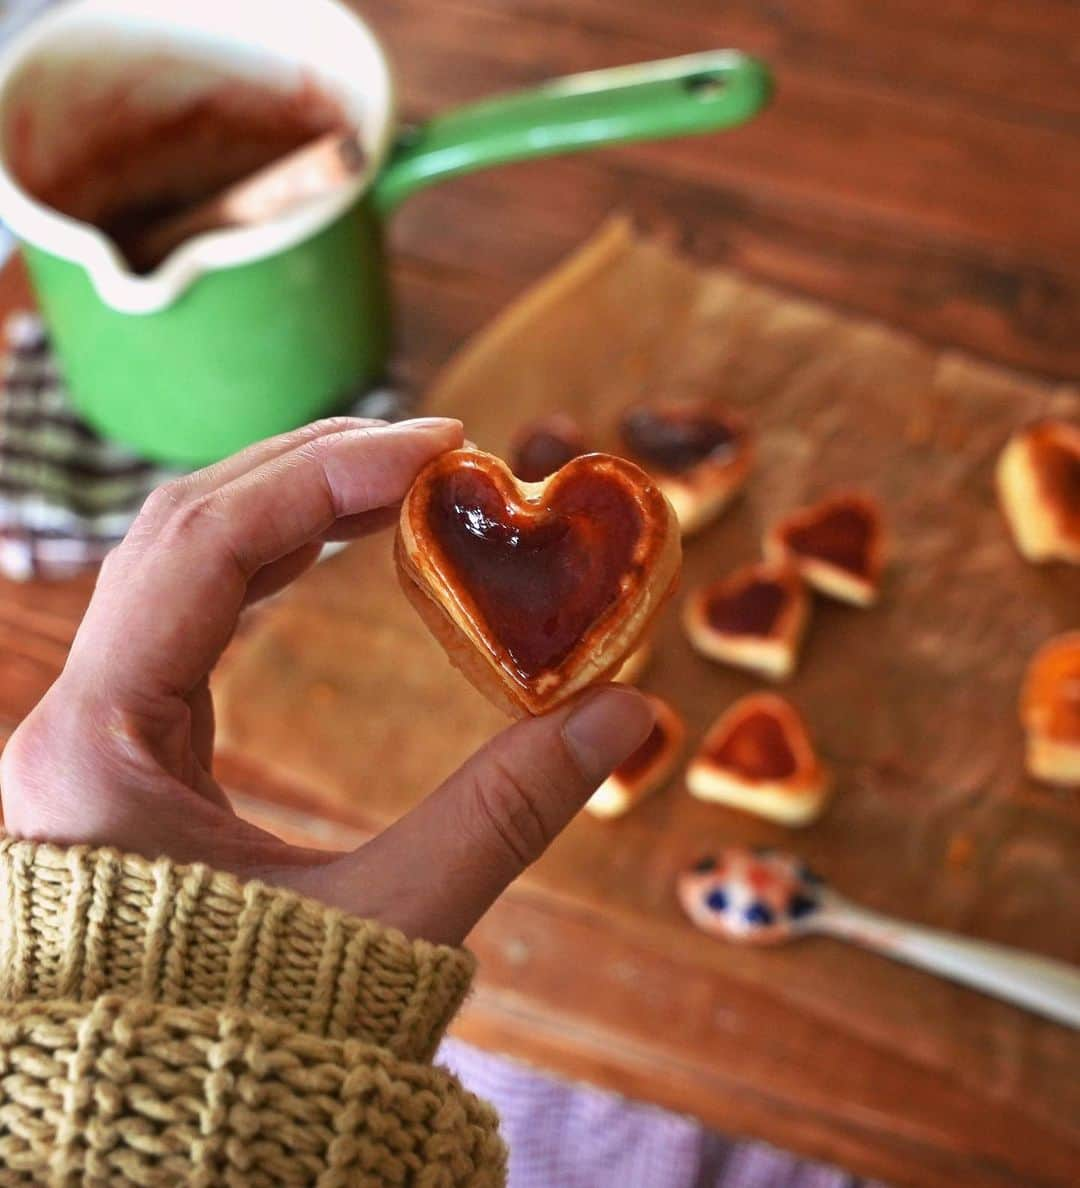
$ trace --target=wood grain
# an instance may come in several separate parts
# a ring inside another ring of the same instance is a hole
[[[1080,375],[1080,225],[1073,209],[1080,158],[1080,91],[1075,84],[1080,11],[1072,0],[724,0],[443,0],[365,0],[363,8],[395,55],[405,117],[422,118],[458,102],[568,71],[730,44],[765,55],[777,68],[778,101],[764,119],[733,135],[519,166],[457,181],[417,197],[397,216],[392,233],[401,379],[421,391],[465,339],[621,207],[681,242],[699,261],[735,267],[751,277],[913,330],[927,341],[1069,380]],[[642,931],[633,917],[582,910],[570,885],[542,893],[522,886],[475,938],[489,976],[461,1025],[471,1037],[560,1068],[900,1183],[1029,1185],[1074,1183],[1077,1114],[1059,1030],[994,1005],[972,1014],[972,995],[862,957],[842,997],[829,999],[827,978],[842,950],[822,941],[791,986],[792,1009],[775,1011],[764,957],[711,950],[705,975],[695,966],[702,944],[684,932]],[[981,799],[978,780],[947,799],[937,831],[924,810],[932,787],[910,775],[958,712],[972,712],[990,735],[1012,716],[1002,693],[962,696],[961,674],[952,674],[934,704],[941,727],[879,768],[858,767],[859,747],[849,748],[859,794],[912,817],[911,834],[875,828],[854,851],[851,889],[892,907],[899,879],[913,916],[1003,939],[1022,939],[1029,922],[1063,904],[1045,890],[1057,877],[1043,840],[1073,826],[1073,808],[1014,780],[983,755],[994,796]],[[55,677],[93,584],[88,578],[62,587],[0,583],[0,740]],[[662,907],[672,852],[649,850],[649,837],[667,822],[662,798],[622,829],[618,848],[602,824],[582,824],[607,858],[601,886]],[[975,824],[977,862],[945,869],[932,902],[911,879],[926,846],[940,855],[948,828],[966,829]],[[838,607],[817,617],[806,674],[820,670],[848,636],[850,621]],[[263,811],[280,827],[346,843],[354,835],[266,801],[266,776],[257,778]],[[668,1048],[656,1019],[710,1018],[716,1034],[696,1055],[692,1028]],[[958,427],[934,404],[936,451],[957,473]],[[0,312],[26,303],[25,278],[17,265],[0,272]],[[405,735],[357,720],[354,746],[406,746]],[[1040,836],[995,840],[1004,819],[1031,812]],[[981,635],[949,602],[942,625],[970,641]],[[902,704],[895,729],[909,739],[923,708]],[[986,492],[986,460],[969,470],[969,501]],[[351,790],[369,773],[354,759],[337,776]],[[1048,579],[1032,570],[1025,596],[1037,605]],[[474,724],[455,699],[453,720],[481,733],[495,722]],[[743,548],[734,517],[721,532],[725,546]],[[300,641],[280,641],[282,664],[295,665]],[[735,1012],[701,1007],[719,987]],[[842,711],[826,705],[817,728],[830,733]],[[574,1007],[567,1009],[567,964],[575,969]],[[377,827],[354,804],[358,835]],[[849,822],[843,799],[829,830]],[[862,1012],[866,1001],[879,1003],[872,1025]]]
[[[777,952],[746,952],[705,942],[683,919],[672,894],[675,873],[707,848],[734,841],[795,846],[855,899],[926,922],[1080,961],[1080,939],[1070,924],[1080,907],[1080,802],[1032,786],[1023,775],[1015,699],[1023,663],[1040,641],[1080,619],[1080,572],[1060,566],[1035,570],[1017,557],[992,495],[992,463],[1014,424],[1047,411],[1080,416],[1080,393],[1037,384],[719,273],[705,273],[616,223],[550,282],[510,310],[452,366],[433,391],[429,407],[463,417],[476,443],[501,453],[521,421],[552,407],[574,412],[596,444],[607,445],[618,411],[639,397],[723,393],[760,431],[759,463],[743,501],[685,552],[687,588],[755,556],[772,519],[840,484],[872,490],[885,505],[893,555],[882,604],[869,612],[818,602],[801,670],[787,688],[839,776],[839,797],[820,824],[800,834],[690,799],[680,780],[619,823],[578,820],[475,935],[483,961],[480,994],[463,1021],[464,1033],[697,1114],[718,1126],[762,1133],[905,1183],[1065,1184],[1080,1147],[1077,1036],[981,996],[824,940]],[[397,591],[385,540],[363,541],[303,579],[228,655],[216,686],[222,742],[248,774],[270,768],[286,785],[276,798],[292,812],[332,818],[365,833],[400,815],[504,722],[462,681]],[[753,679],[706,662],[688,648],[674,607],[660,624],[656,661],[642,683],[683,710],[695,738]]]
[[[855,0],[653,4],[645,0],[449,0],[435,8],[412,1],[371,0],[364,8],[400,64],[408,118],[423,118],[450,105],[566,72],[729,44],[765,55],[776,67],[778,88],[773,109],[748,127],[710,139],[635,146],[560,162],[525,165],[455,182],[414,200],[399,217],[394,239],[402,251],[462,277],[493,272],[523,284],[572,248],[612,205],[627,201],[684,225],[701,259],[737,266],[762,279],[888,319],[934,342],[963,345],[986,357],[1060,376],[1080,375],[1080,223],[1072,212],[1080,171],[1080,101],[1073,51],[1080,36],[1080,12],[1065,0],[1028,4],[888,0],[868,6]],[[474,286],[472,298],[494,315],[499,304]]]

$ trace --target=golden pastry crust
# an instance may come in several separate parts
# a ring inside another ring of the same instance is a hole
[[[1042,420],[1012,435],[1000,457],[995,471],[999,501],[1020,552],[1031,562],[1064,561],[1080,565],[1080,426],[1057,420]]]
[[[810,602],[805,584],[796,570],[787,564],[760,563],[742,567],[724,578],[694,590],[684,604],[683,625],[691,645],[709,659],[753,671],[773,680],[783,680],[793,672],[808,618]]]
[[[886,551],[881,510],[877,500],[863,493],[851,491],[836,493],[811,506],[796,511],[776,523],[764,539],[764,550],[767,560],[786,563],[796,568],[807,583],[824,595],[861,607],[872,605],[878,598]]]
[[[653,647],[650,637],[646,636],[638,646],[629,655],[617,671],[612,679],[620,683],[629,684],[635,684],[644,674],[652,659]]]
[[[402,504],[395,555],[399,578],[408,596],[455,666],[492,702],[515,717],[546,712],[593,684],[612,678],[645,636],[656,613],[674,590],[682,561],[678,524],[670,504],[642,471],[623,459],[596,454],[575,458],[554,475],[535,484],[518,481],[500,459],[467,448],[440,456],[422,471]],[[497,492],[514,524],[527,526],[550,513],[551,502],[574,483],[613,484],[638,518],[639,527],[633,540],[631,565],[618,575],[618,594],[570,645],[568,653],[555,666],[531,674],[519,671],[502,640],[497,639],[474,597],[440,545],[431,520],[433,494],[454,471],[470,470]]]
[[[1031,660],[1025,676],[1020,699],[1020,716],[1027,738],[1026,765],[1030,775],[1041,781],[1068,786],[1080,786],[1080,631],[1073,631],[1055,637],[1042,646]]]
[[[657,696],[648,695],[656,714],[656,724],[652,733],[639,750],[609,776],[584,806],[591,815],[601,818],[620,817],[666,784],[673,774],[685,743],[686,727],[682,718],[669,704]]]
[[[819,760],[800,714],[784,699],[771,693],[756,693],[738,700],[714,723],[687,769],[687,784],[692,794],[700,799],[734,807],[789,826],[807,825],[819,815],[831,791],[831,777]]]

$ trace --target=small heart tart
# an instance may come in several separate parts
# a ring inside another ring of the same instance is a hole
[[[805,725],[799,714],[785,699],[773,694],[760,693],[747,696],[734,703],[713,725],[687,770],[687,784],[692,794],[700,799],[726,804],[790,826],[806,825],[818,816],[830,791],[830,777],[819,761]]]
[[[539,482],[553,474],[569,461],[587,452],[584,435],[575,420],[566,413],[556,413],[526,425],[515,438],[510,448],[510,466],[516,477],[524,482]]]
[[[656,715],[654,728],[643,744],[607,778],[584,806],[590,814],[603,818],[621,816],[665,784],[673,774],[685,741],[686,727],[678,713],[666,702],[655,696],[648,696]]]
[[[491,701],[517,716],[545,712],[591,684],[610,678],[641,640],[658,609],[673,590],[681,563],[679,532],[673,509],[649,477],[626,460],[602,454],[581,455],[540,483],[518,481],[500,459],[469,448],[446,453],[424,467],[402,504],[396,551],[398,570],[404,589],[456,665]]]
[[[623,454],[649,472],[675,507],[684,534],[694,533],[717,516],[746,481],[752,458],[752,435],[742,423],[710,401],[668,402],[638,406],[626,411],[618,427]]]
[[[830,497],[810,507],[798,510],[776,524],[765,539],[764,550],[767,558],[793,565],[808,583],[823,594],[859,606],[871,605],[877,599],[884,562],[884,534],[880,509],[876,501],[861,493],[845,492]]]
[[[1052,638],[1036,654],[1029,665],[1021,694],[1020,715],[1027,737],[1026,765],[1029,772],[1036,779],[1068,786],[1080,786],[1080,631],[1074,631]]]
[[[684,628],[693,647],[708,658],[750,670],[776,680],[784,679],[794,670],[799,645],[807,622],[810,601],[805,585],[796,570],[786,565],[765,563],[744,566],[725,578],[698,589],[691,594],[684,607]]]
[[[1034,563],[1058,559],[1080,565],[1080,426],[1061,421],[1043,420],[1014,434],[999,458],[996,475],[1000,502],[1021,554]]]

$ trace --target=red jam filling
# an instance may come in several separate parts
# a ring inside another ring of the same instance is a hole
[[[1040,485],[1046,497],[1052,504],[1063,529],[1068,535],[1080,537],[1080,430],[1067,426],[1046,424],[1037,426],[1031,431],[1030,440],[1032,459]]]
[[[516,476],[524,482],[539,482],[553,474],[569,461],[585,452],[584,439],[569,418],[553,419],[546,422],[540,422],[524,431],[517,441],[511,460],[511,468]]]
[[[1080,634],[1074,633],[1067,638],[1047,646],[1032,665],[1024,691],[1025,715],[1037,719],[1041,732],[1061,742],[1080,744]]]
[[[758,577],[737,588],[720,589],[706,598],[705,612],[708,623],[717,631],[738,636],[767,636],[772,633],[789,598],[788,590],[779,582]]]
[[[524,508],[508,499],[494,479],[476,467],[463,466],[435,478],[428,505],[429,525],[453,582],[462,588],[506,664],[525,682],[560,666],[584,637],[624,595],[626,579],[641,580],[641,568],[634,555],[645,528],[642,513],[631,492],[617,481],[583,469],[552,487],[545,508]]]
[[[783,533],[784,539],[790,548],[800,555],[821,560],[860,576],[869,577],[871,572],[871,547],[876,527],[872,513],[859,502],[843,502],[824,507],[818,515],[810,514],[799,522],[788,526]]]
[[[667,733],[662,723],[658,720],[649,735],[637,750],[614,771],[613,776],[626,785],[632,785],[648,771],[662,752],[667,742]]]
[[[738,433],[731,425],[714,412],[698,407],[661,409],[638,408],[626,414],[620,427],[623,444],[632,455],[651,469],[673,475],[682,474],[704,462],[726,463],[734,458],[738,445]]]
[[[797,770],[796,758],[783,727],[774,715],[760,709],[752,711],[740,720],[714,745],[707,747],[708,756],[719,765],[737,772],[743,778],[752,781],[779,780],[792,776]]]

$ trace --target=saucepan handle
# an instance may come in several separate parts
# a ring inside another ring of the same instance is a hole
[[[766,105],[771,93],[771,76],[763,62],[738,51],[724,50],[570,76],[525,91],[501,96],[458,109],[402,134],[373,188],[377,207],[387,214],[417,189],[455,175],[499,164],[613,144],[714,131],[734,127],[752,118]]]

